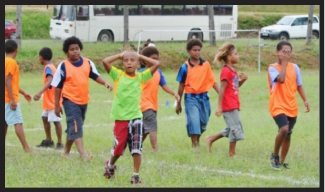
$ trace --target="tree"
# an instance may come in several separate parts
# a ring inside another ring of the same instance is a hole
[[[128,45],[129,37],[128,38],[129,34],[129,20],[128,22],[129,10],[128,5],[124,5],[124,9],[123,7],[124,13],[124,46]]]
[[[22,5],[17,5],[16,8],[16,35],[15,33],[16,38],[15,39],[19,47],[21,46],[22,30]]]
[[[309,45],[311,43],[312,35],[312,31],[313,15],[313,9],[314,5],[309,5],[309,10],[308,21],[307,34],[306,41],[306,45]]]
[[[215,31],[214,20],[214,12],[213,5],[208,5],[209,22],[209,26],[210,34],[209,32],[210,45],[212,46],[216,46],[216,40],[215,33],[214,29]]]

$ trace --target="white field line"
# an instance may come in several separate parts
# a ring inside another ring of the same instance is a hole
[[[114,126],[114,123],[105,123],[101,124],[85,124],[83,127],[112,127]],[[167,117],[161,118],[157,121],[167,121],[179,119],[183,118],[183,116],[169,116]],[[40,127],[42,128],[28,128],[24,127],[24,131],[26,132],[37,131],[44,131],[44,128]],[[14,133],[14,129],[8,129],[9,131],[13,131]],[[63,123],[63,127],[65,126],[65,122],[60,122]],[[52,127],[53,127],[52,123],[51,126]]]
[[[303,180],[298,180],[287,177],[279,176],[269,176],[258,174],[250,173],[246,173],[235,171],[224,170],[216,169],[212,169],[207,167],[193,166],[195,167],[184,164],[185,165],[179,165],[171,164],[167,162],[161,161],[158,162],[153,160],[145,160],[146,163],[153,164],[159,166],[163,164],[163,165],[172,166],[172,168],[183,169],[191,170],[194,169],[199,171],[203,173],[206,172],[213,172],[222,174],[226,175],[245,176],[246,176],[258,179],[271,180],[277,180],[284,181],[290,183],[296,184],[311,185],[319,186],[319,180],[312,178],[307,177],[302,179]],[[30,148],[34,149],[56,153],[62,153],[62,150],[56,150],[52,148],[42,148],[32,147]],[[102,154],[98,154],[95,156],[103,158],[107,158],[107,155]],[[14,147],[18,147],[17,146],[10,143],[6,142],[6,146]],[[74,154],[79,155],[78,151],[74,151],[72,150],[71,149],[70,154]]]

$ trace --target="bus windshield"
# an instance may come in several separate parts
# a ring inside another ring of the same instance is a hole
[[[76,20],[75,19],[74,8],[76,6],[72,5],[56,5],[54,6],[53,17],[51,17],[55,20],[72,21]]]

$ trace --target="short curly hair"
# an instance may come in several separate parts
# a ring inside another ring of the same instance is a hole
[[[72,44],[78,44],[78,45],[81,51],[83,49],[83,45],[79,38],[78,38],[74,36],[68,38],[64,41],[63,45],[63,49],[61,49],[65,52],[63,53],[68,53],[69,47]]]
[[[44,47],[39,51],[39,55],[45,60],[51,60],[53,55],[52,50],[48,47]]]
[[[8,53],[12,53],[18,49],[18,45],[16,41],[11,39],[10,39],[6,41],[5,42],[5,53],[10,54]]]
[[[203,45],[201,41],[202,40],[197,39],[191,39],[187,41],[187,43],[186,47],[187,51],[191,50],[193,46],[200,46],[202,49]]]
[[[149,57],[154,54],[157,54],[159,57],[159,52],[157,48],[152,46],[148,47],[146,47],[141,50],[141,54],[147,57]]]

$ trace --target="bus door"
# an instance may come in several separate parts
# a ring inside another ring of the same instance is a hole
[[[88,42],[89,40],[89,32],[90,28],[89,21],[89,6],[87,5],[76,5],[76,15],[75,32],[75,36],[79,38],[80,40],[84,42]]]

